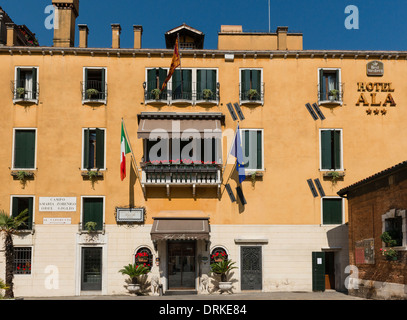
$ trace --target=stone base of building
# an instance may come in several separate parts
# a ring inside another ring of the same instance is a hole
[[[349,295],[370,299],[385,300],[403,300],[407,299],[407,286],[403,284],[399,284],[395,283],[359,279],[356,288],[348,290]]]
[[[151,239],[151,225],[136,225],[130,226],[116,225],[106,226],[104,233],[93,237],[79,232],[77,225],[35,225],[35,232],[24,237],[15,237],[14,246],[32,248],[32,268],[30,273],[14,275],[14,292],[16,297],[35,297],[97,295],[121,295],[130,294],[127,289],[127,278],[119,272],[124,266],[134,262],[134,254],[142,247],[147,247],[153,255],[151,272],[145,280],[146,285],[141,294],[158,295],[158,290],[153,290],[153,279],[158,280],[164,294],[177,279],[173,277],[174,273],[173,267],[169,262],[172,257],[169,253],[169,240],[154,243]],[[218,283],[221,279],[210,273],[210,257],[214,248],[222,247],[226,250],[230,259],[236,262],[237,269],[231,271],[230,277],[233,284],[232,294],[252,289],[244,286],[258,281],[258,288],[253,288],[259,292],[292,291],[313,291],[313,252],[325,252],[333,258],[334,276],[329,280],[336,291],[343,291],[347,275],[345,269],[348,264],[347,225],[332,226],[310,225],[211,225],[210,234],[210,241],[194,240],[195,251],[191,264],[191,273],[183,273],[184,280],[189,277],[189,290],[194,290],[198,294],[219,294]],[[91,287],[84,289],[82,285],[83,248],[100,250],[101,275],[90,275],[101,284],[97,290]],[[242,269],[247,259],[257,259],[259,275],[254,274],[245,279]],[[4,253],[0,251],[0,278],[4,279],[5,264]]]

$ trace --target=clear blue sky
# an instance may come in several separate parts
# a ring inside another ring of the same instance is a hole
[[[143,48],[165,48],[164,32],[185,23],[205,33],[205,49],[217,49],[217,35],[222,24],[242,25],[244,31],[269,31],[268,0],[122,0],[111,1],[103,0],[80,0],[80,13],[76,23],[88,24],[90,30],[89,39],[89,47],[111,47],[111,23],[120,23],[122,27],[121,46],[131,48],[133,44],[133,25],[143,25]],[[275,31],[277,26],[288,26],[290,32],[302,32],[304,36],[304,49],[373,50],[407,50],[407,0],[271,0],[271,31]],[[47,5],[51,4],[51,0],[0,0],[0,4],[17,24],[26,24],[37,36],[41,46],[52,46],[53,31],[45,29],[44,22],[48,15],[44,11]],[[346,30],[344,22],[347,16],[344,9],[349,5],[356,5],[359,11],[359,29]],[[76,35],[76,44],[78,40],[78,29]]]

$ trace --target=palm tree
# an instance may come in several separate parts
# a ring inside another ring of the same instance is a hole
[[[4,211],[0,209],[0,233],[3,233],[4,237],[4,245],[6,261],[6,271],[5,286],[6,284],[5,298],[14,298],[13,287],[13,281],[14,275],[13,271],[14,259],[14,254],[13,235],[18,233],[20,227],[25,224],[24,220],[28,219],[28,209],[26,209],[17,216],[15,217],[10,216]]]

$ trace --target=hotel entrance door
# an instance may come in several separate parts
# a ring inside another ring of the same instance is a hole
[[[196,241],[168,241],[168,289],[195,289],[195,280],[196,276],[195,267],[195,255]]]

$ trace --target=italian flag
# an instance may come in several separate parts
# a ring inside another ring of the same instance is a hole
[[[120,172],[122,182],[123,180],[126,176],[126,154],[131,152],[125,133],[123,124],[123,120],[122,122],[121,127],[121,147],[120,166]]]

